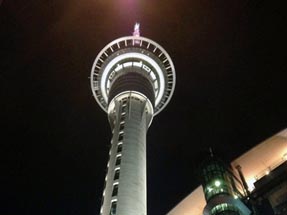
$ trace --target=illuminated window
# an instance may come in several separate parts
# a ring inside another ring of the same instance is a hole
[[[213,189],[209,187],[207,187],[208,192],[211,192]]]
[[[225,203],[221,203],[223,204],[220,204],[211,209],[211,213],[212,215],[219,214],[239,214],[239,212],[237,208],[230,204]]]

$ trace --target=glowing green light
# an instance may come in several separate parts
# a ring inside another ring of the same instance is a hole
[[[219,187],[221,184],[221,182],[217,180],[216,180],[214,184],[215,184],[216,187]]]

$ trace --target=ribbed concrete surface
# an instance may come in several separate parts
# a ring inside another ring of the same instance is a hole
[[[147,119],[149,118],[145,108],[146,104],[144,99],[140,100],[133,98],[128,98],[126,107],[122,109],[122,101],[116,101],[115,109],[116,113],[114,116],[118,116],[115,120],[109,164],[104,199],[102,210],[102,215],[110,215],[112,201],[117,201],[116,215],[146,215],[147,211],[146,198],[147,198],[146,189],[146,135],[148,124]],[[122,148],[122,152],[117,152],[119,137],[121,132],[120,128],[120,124],[124,125],[123,133]],[[112,198],[113,187],[115,183],[118,183],[118,194]],[[115,169],[119,167],[120,169],[120,175],[118,180],[114,180]],[[120,165],[116,165],[116,160],[120,153],[121,155],[121,161]],[[124,123],[121,123],[122,119],[122,111],[127,112],[124,116]]]

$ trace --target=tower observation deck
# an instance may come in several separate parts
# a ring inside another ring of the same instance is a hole
[[[102,109],[107,112],[109,121],[112,131],[112,137],[104,189],[102,198],[101,215],[147,215],[146,172],[146,135],[148,128],[152,121],[154,115],[158,114],[167,105],[171,98],[175,87],[175,71],[173,63],[169,55],[160,45],[153,41],[139,35],[139,25],[136,24],[133,36],[122,37],[113,41],[104,47],[95,59],[91,72],[91,86],[94,97]]]

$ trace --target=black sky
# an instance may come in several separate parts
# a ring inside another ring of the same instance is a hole
[[[2,181],[0,214],[55,215],[90,215],[99,214],[100,205],[111,134],[106,114],[100,109],[92,95],[88,77],[95,57],[106,44],[119,37],[130,35],[135,22],[140,21],[142,35],[152,39],[164,47],[173,59],[176,68],[177,80],[175,92],[171,101],[164,111],[155,117],[148,133],[148,215],[164,215],[199,184],[196,169],[209,147],[228,162],[250,148],[286,127],[286,50],[284,46],[286,38],[286,12],[282,1],[252,0],[188,0],[80,0],[26,0],[28,1],[6,0],[0,2],[0,24],[1,46],[0,50],[1,110],[0,114],[2,143],[3,148],[1,177]]]

